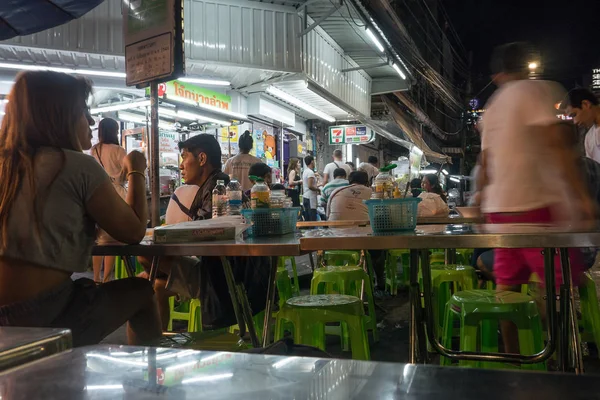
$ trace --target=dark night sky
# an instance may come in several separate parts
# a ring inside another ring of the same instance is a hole
[[[527,41],[532,43],[541,54],[545,78],[559,81],[568,88],[582,83],[582,74],[591,73],[591,68],[600,67],[600,0],[442,0],[454,26],[467,50],[473,51],[473,62],[474,92],[479,91],[489,80],[489,59],[492,49],[497,45],[514,41]]]

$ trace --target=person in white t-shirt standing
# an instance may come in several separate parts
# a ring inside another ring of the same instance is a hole
[[[311,156],[305,156],[304,161],[305,165],[302,178],[303,182],[302,186],[304,190],[303,195],[303,204],[305,215],[305,221],[317,221],[317,195],[321,192],[317,186],[317,181],[313,170],[315,165],[314,158]]]
[[[248,171],[253,164],[259,163],[263,160],[249,154],[253,147],[253,139],[251,134],[249,131],[245,131],[238,140],[240,153],[237,155],[227,160],[223,169],[223,172],[228,175],[232,179],[236,179],[241,183],[243,192],[252,189],[252,184],[249,179],[249,175]]]
[[[582,126],[588,129],[585,139],[585,153],[586,157],[590,158],[597,162],[600,162],[600,107],[598,99],[590,90],[583,88],[577,88],[572,90],[568,94],[568,102],[566,110],[567,114],[572,117],[576,125]]]
[[[323,174],[323,186],[327,185],[327,183],[334,179],[333,174],[334,170],[338,168],[342,168],[346,171],[346,175],[349,176],[352,171],[351,167],[343,161],[343,155],[342,150],[336,149],[333,153],[333,157],[334,161],[326,165]]]
[[[488,102],[483,120],[481,166],[482,210],[488,222],[494,224],[535,223],[548,224],[574,217],[575,212],[579,212],[580,217],[591,218],[592,204],[576,164],[578,156],[568,144],[570,128],[561,123],[554,106],[563,96],[554,83],[528,79],[529,47],[523,43],[511,43],[494,49],[491,65],[493,80],[499,88]],[[544,277],[544,257],[539,249],[495,249],[494,254],[494,269],[498,291],[520,291],[520,284],[527,284],[532,273]],[[502,324],[502,332],[507,353],[519,353],[517,333],[512,324]],[[570,251],[573,278],[576,283],[583,267],[581,253]],[[556,283],[562,282],[560,262],[557,256]],[[573,214],[567,217],[565,211]]]
[[[373,181],[374,178],[378,175],[379,171],[378,162],[378,158],[375,156],[369,156],[366,164],[364,162],[359,165],[358,170],[361,170],[367,173],[369,182],[369,185],[372,185]]]

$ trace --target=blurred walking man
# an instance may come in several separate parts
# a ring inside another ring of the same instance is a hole
[[[559,120],[554,105],[564,97],[558,85],[548,82],[528,79],[529,50],[527,45],[520,43],[511,43],[494,49],[491,62],[492,78],[498,89],[488,102],[483,120],[482,143],[482,210],[488,222],[496,224],[521,223],[558,223],[564,221],[573,222],[592,217],[593,206],[577,165],[578,157],[573,147],[569,145],[569,127]],[[497,249],[494,253],[494,269],[498,291],[506,290],[519,291],[521,284],[527,284],[531,275],[535,273],[540,277],[544,277],[544,265],[541,249]],[[507,353],[518,353],[516,330],[504,323],[502,330]],[[571,262],[575,283],[582,269],[581,253],[570,251]],[[560,263],[557,256],[556,269],[557,284],[561,282]]]

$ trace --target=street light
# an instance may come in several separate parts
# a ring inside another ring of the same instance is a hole
[[[533,71],[533,70],[537,69],[538,65],[536,62],[531,62],[528,64],[528,68]]]

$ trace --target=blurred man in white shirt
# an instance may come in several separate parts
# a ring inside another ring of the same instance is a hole
[[[571,90],[568,94],[568,103],[566,109],[567,114],[572,117],[574,122],[579,126],[585,127],[588,131],[585,137],[585,153],[586,157],[590,158],[597,162],[600,162],[600,107],[598,99],[592,92],[584,88],[578,88]]]
[[[492,56],[492,78],[499,88],[488,102],[483,120],[481,165],[485,183],[482,187],[482,210],[486,215],[487,223],[510,224],[518,223],[539,224],[550,224],[567,219],[573,221],[575,217],[592,219],[592,204],[577,166],[578,155],[569,144],[569,128],[559,119],[554,105],[565,97],[556,83],[528,79],[529,47],[522,43],[511,43],[495,49]],[[532,273],[544,277],[544,263],[541,249],[497,249],[494,253],[494,269],[498,291],[508,290],[519,291],[521,284],[527,284]],[[501,328],[507,353],[519,353],[516,330],[504,323]],[[581,253],[570,251],[574,282],[576,282],[583,268]],[[557,256],[556,283],[562,282],[560,262]]]
[[[378,158],[374,156],[370,156],[368,157],[368,161],[369,162],[365,163],[364,162],[359,165],[358,169],[363,171],[367,173],[368,175],[369,182],[370,186],[373,182],[373,179],[378,175],[379,171],[378,162]]]
[[[343,168],[346,172],[348,177],[352,171],[351,167],[344,162],[342,158],[343,156],[342,150],[336,149],[333,153],[333,157],[334,161],[326,165],[323,175],[323,181],[322,185],[325,186],[329,182],[334,179],[333,174],[334,170],[338,168]]]

